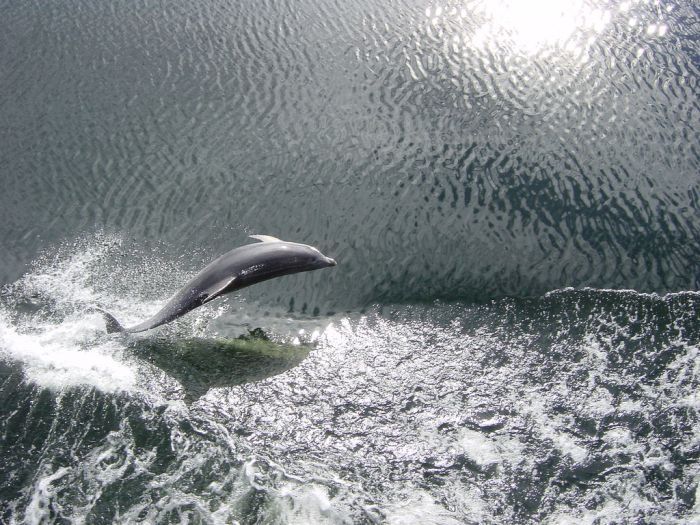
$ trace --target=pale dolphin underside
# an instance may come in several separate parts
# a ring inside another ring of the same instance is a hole
[[[262,235],[249,236],[261,242],[245,245],[234,249],[220,256],[205,267],[168,301],[166,305],[152,317],[132,327],[125,328],[110,314],[102,309],[98,308],[105,318],[108,333],[119,332],[141,332],[167,323],[220,296],[275,277],[319,269],[336,265],[336,261],[324,255],[317,249],[308,245],[284,241],[270,236]]]

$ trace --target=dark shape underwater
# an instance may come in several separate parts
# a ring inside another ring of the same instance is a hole
[[[302,345],[280,344],[269,339],[261,329],[256,329],[247,334],[235,339],[208,339],[200,338],[178,339],[147,339],[135,341],[130,349],[136,357],[143,359],[156,366],[178,381],[183,388],[185,401],[193,401],[205,394],[211,388],[229,387],[262,380],[282,373],[298,365],[309,355],[310,348]]]

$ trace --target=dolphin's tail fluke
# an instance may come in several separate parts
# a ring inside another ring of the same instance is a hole
[[[106,311],[98,307],[95,307],[96,310],[100,312],[103,316],[105,320],[107,333],[111,333],[124,332],[126,331],[124,327],[122,327],[115,317]]]

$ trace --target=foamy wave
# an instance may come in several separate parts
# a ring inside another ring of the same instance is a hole
[[[114,337],[106,337],[104,319],[92,309],[95,304],[130,306],[129,312],[149,309],[152,305],[142,301],[131,301],[109,294],[112,270],[109,263],[121,242],[117,236],[98,235],[94,238],[63,245],[53,252],[42,255],[27,273],[3,291],[3,305],[0,309],[0,357],[20,363],[27,380],[40,386],[57,390],[82,385],[92,386],[106,392],[133,390],[136,384],[137,374],[123,358],[124,342]]]
[[[386,514],[386,522],[391,525],[412,525],[418,523],[429,525],[457,525],[461,522],[450,511],[436,503],[433,497],[423,491],[415,490],[397,502],[390,504],[387,509]]]
[[[0,355],[22,363],[25,376],[30,381],[47,388],[58,389],[81,385],[89,385],[108,392],[120,391],[133,389],[136,383],[136,374],[127,364],[119,360],[117,356],[123,348],[116,340],[107,340],[100,342],[97,338],[103,329],[102,321],[96,314],[83,318],[76,315],[58,324],[33,325],[31,332],[23,333],[11,324],[6,315],[0,312]]]
[[[89,385],[107,392],[134,390],[139,372],[133,363],[128,363],[123,353],[130,342],[118,336],[106,336],[104,319],[93,308],[98,305],[112,312],[127,325],[144,319],[153,314],[167,298],[160,281],[178,270],[154,257],[131,253],[128,259],[121,257],[123,248],[120,237],[98,234],[93,237],[63,244],[39,257],[28,272],[17,281],[3,289],[0,311],[0,356],[20,363],[27,380],[43,387],[59,389],[81,385]],[[203,332],[211,318],[221,314],[223,310],[208,308],[182,321],[193,335]],[[141,268],[145,265],[148,271],[135,271],[135,267]],[[180,271],[176,280],[187,278]],[[175,329],[171,325],[164,330]]]
[[[51,521],[52,507],[55,494],[57,490],[53,483],[58,481],[69,473],[70,469],[65,467],[61,467],[52,473],[43,475],[36,480],[31,492],[31,498],[25,512],[24,522],[34,524],[47,523]]]

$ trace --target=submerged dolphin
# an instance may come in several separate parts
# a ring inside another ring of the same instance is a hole
[[[266,235],[251,235],[250,237],[263,242],[241,246],[230,251],[211,262],[183,287],[162,309],[149,319],[132,327],[125,328],[110,314],[98,308],[105,318],[108,333],[119,332],[141,332],[167,323],[220,296],[266,280],[281,276],[328,267],[336,265],[336,261],[323,255],[318,249],[304,244],[288,242]]]

